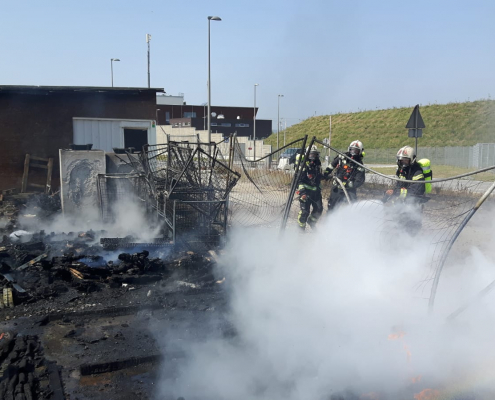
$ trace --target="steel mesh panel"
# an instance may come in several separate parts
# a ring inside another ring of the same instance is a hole
[[[149,201],[150,199],[148,186],[144,175],[130,174],[98,174],[98,191],[102,221],[105,223],[113,222],[115,217],[115,207],[118,203],[127,202],[132,202],[141,204],[148,212],[150,208]]]

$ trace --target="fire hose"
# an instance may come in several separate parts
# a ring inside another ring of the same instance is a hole
[[[344,184],[343,183],[338,177],[334,176],[334,178],[340,186],[343,191],[346,198],[348,202],[348,204],[351,204],[351,202],[346,189]]]

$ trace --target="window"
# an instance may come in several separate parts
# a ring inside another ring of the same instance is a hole
[[[169,122],[170,120],[170,112],[167,111],[166,114],[166,122]]]
[[[235,127],[244,127],[242,128],[246,127],[249,127],[249,124],[247,123],[237,123],[236,122]]]
[[[213,126],[217,126],[219,125],[215,122],[211,122],[210,125]]]
[[[183,117],[186,118],[196,118],[196,112],[184,112],[184,113]]]
[[[221,123],[220,126],[225,127],[231,127],[231,123]]]

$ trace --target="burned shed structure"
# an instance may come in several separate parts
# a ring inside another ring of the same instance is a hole
[[[55,190],[59,185],[59,149],[67,149],[72,144],[80,145],[93,144],[93,148],[111,152],[114,147],[141,147],[146,144],[156,144],[155,120],[156,116],[156,93],[164,90],[159,88],[86,87],[52,86],[0,86],[0,134],[3,142],[0,148],[0,190],[21,187],[27,154],[40,158],[53,159],[53,177],[51,184]],[[41,186],[47,182],[46,171],[33,170],[29,180]]]
[[[147,213],[151,224],[159,229],[159,237],[155,237],[155,243],[185,244],[189,247],[194,243],[218,245],[219,239],[225,235],[227,227],[228,203],[228,195],[239,179],[241,175],[229,167],[230,155],[228,160],[223,156],[215,143],[185,142],[168,141],[166,144],[146,145],[141,152],[127,152],[128,164],[133,167],[133,172],[122,174],[100,174],[97,179],[102,221],[110,221],[115,217],[114,208],[118,203],[131,201],[140,204],[141,209]],[[129,245],[116,238],[109,238],[101,242],[107,247]]]

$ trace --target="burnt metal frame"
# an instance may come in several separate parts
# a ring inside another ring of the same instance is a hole
[[[177,203],[180,203],[189,205],[205,216],[210,219],[212,225],[220,225],[225,233],[227,229],[227,224],[228,200],[202,201],[191,201],[173,200],[173,216],[170,227],[172,231],[172,242],[176,244],[176,234],[177,230],[176,225],[176,209]],[[196,207],[194,207],[194,203],[215,203],[219,205],[219,207],[214,216],[209,215],[202,210]],[[224,217],[222,222],[214,221],[217,219],[220,209],[223,204],[224,206],[223,211]],[[169,224],[168,220],[166,224]]]
[[[308,159],[310,150],[316,139],[316,137],[313,137],[308,147],[306,153],[305,151],[308,135],[305,135],[302,145],[300,154],[304,154],[304,159],[301,160],[302,162],[297,163],[295,170],[294,176],[292,182],[290,192],[285,207],[282,221],[280,229],[282,231],[284,231],[286,227],[287,221],[293,201],[294,195],[301,177],[303,169],[302,167],[307,159]]]
[[[106,187],[107,179],[132,179],[130,178],[139,179],[143,179],[148,183],[146,176],[141,173],[116,173],[102,174],[98,174],[97,183],[97,191],[101,218],[103,221],[105,217],[104,213],[103,196],[103,189],[101,184],[102,178],[106,179],[105,180],[105,192],[107,193]],[[143,197],[143,193],[138,193],[137,191],[136,195],[140,200],[148,202],[150,197],[148,196]]]
[[[172,241],[176,243],[177,227],[177,203],[188,204],[211,221],[211,224],[219,224],[226,233],[228,217],[228,195],[241,175],[217,159],[220,151],[216,143],[193,143],[196,148],[192,148],[191,143],[185,142],[168,141],[166,145],[147,145],[143,147],[143,155],[142,160],[152,192],[156,200],[157,213],[164,218],[165,223],[172,232]],[[207,177],[208,187],[212,182],[215,166],[219,165],[227,170],[227,178],[225,192],[220,200],[181,200],[172,198],[174,193],[187,194],[187,190],[183,191],[177,189],[177,185],[185,175],[189,182],[198,182],[201,187],[202,176],[201,165],[204,156],[212,164],[208,167],[210,171]],[[166,153],[165,183],[160,178],[164,191],[160,193],[159,186],[153,176],[157,171],[152,168],[150,161]],[[178,176],[172,177],[170,173],[172,169],[171,163],[173,154],[180,159],[183,166]],[[209,214],[197,206],[204,203],[217,204]],[[190,167],[197,157],[198,165],[197,171],[191,171]],[[175,150],[183,147],[191,149],[185,158],[183,152]],[[224,217],[222,222],[217,222],[222,206]],[[159,195],[163,195],[163,210],[160,206]],[[203,150],[202,146],[208,147],[214,156]],[[154,151],[158,152],[147,158],[144,154]],[[167,203],[171,203],[171,216]],[[193,176],[196,172],[198,176]]]

